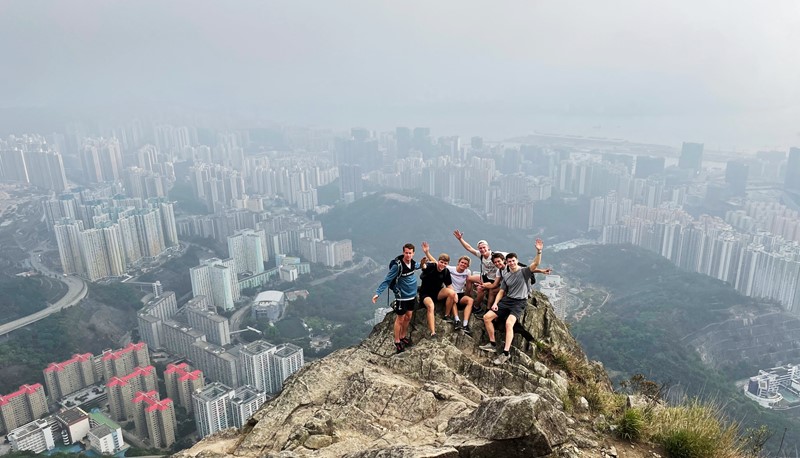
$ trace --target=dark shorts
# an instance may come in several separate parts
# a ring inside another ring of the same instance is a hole
[[[440,289],[435,291],[430,291],[420,290],[419,292],[419,296],[420,304],[422,305],[426,297],[430,297],[434,305],[437,301],[438,295],[441,290],[442,289]]]
[[[466,293],[462,292],[463,293],[457,293],[457,303],[456,303],[458,310],[463,310],[466,308],[466,304],[465,304],[461,302],[462,298],[466,296]]]
[[[491,281],[488,277],[486,273],[482,273],[481,276],[481,278],[482,282],[487,283],[492,283],[494,282],[493,278]]]
[[[499,301],[496,321],[499,323],[504,323],[511,314],[516,317],[517,321],[519,321],[521,315],[527,305],[527,299],[516,299],[504,297]]]
[[[393,311],[398,315],[403,315],[409,312],[413,311],[416,303],[416,297],[411,299],[401,300],[395,300],[392,305]]]

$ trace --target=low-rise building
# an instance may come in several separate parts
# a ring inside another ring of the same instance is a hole
[[[7,436],[13,451],[17,452],[22,451],[31,451],[35,453],[41,453],[55,448],[56,444],[53,429],[48,421],[44,419],[38,419],[12,430]]]
[[[122,450],[125,446],[121,428],[112,429],[108,424],[101,424],[89,430],[87,437],[89,447],[102,455],[113,455]]]
[[[284,293],[280,291],[274,291],[270,290],[259,293],[255,298],[251,307],[251,313],[254,319],[267,319],[274,322],[279,320],[283,315],[285,311],[287,303],[286,297]]]

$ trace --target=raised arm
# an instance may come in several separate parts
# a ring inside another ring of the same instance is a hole
[[[427,242],[422,242],[422,244],[421,244],[423,252],[427,258],[430,262],[435,262],[438,260],[432,256],[430,252],[429,245]],[[421,261],[424,263],[427,261],[423,260]]]
[[[456,238],[458,239],[461,244],[467,251],[476,256],[480,256],[479,252],[463,239],[463,234],[460,230],[455,230],[453,233]]]
[[[540,239],[536,239],[535,245],[537,252],[536,256],[532,262],[529,267],[532,273],[536,272],[541,261],[541,257],[543,246],[543,241]]]

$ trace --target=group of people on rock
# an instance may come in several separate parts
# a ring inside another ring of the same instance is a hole
[[[490,250],[487,240],[479,240],[475,249],[464,239],[462,231],[454,230],[454,236],[468,252],[479,258],[480,272],[470,271],[471,260],[469,256],[461,256],[455,266],[450,266],[450,255],[443,253],[436,258],[431,255],[428,243],[422,242],[421,247],[425,257],[419,264],[414,260],[415,246],[409,242],[403,245],[403,254],[391,260],[387,275],[377,288],[372,299],[373,304],[386,289],[391,289],[395,297],[392,307],[396,315],[394,326],[394,343],[396,352],[400,353],[413,344],[409,332],[409,324],[418,302],[425,307],[427,314],[427,324],[431,339],[437,339],[434,310],[436,301],[445,301],[444,319],[466,335],[473,336],[468,323],[472,315],[482,316],[489,341],[478,348],[488,352],[498,352],[495,340],[495,323],[505,327],[505,340],[500,354],[492,362],[498,365],[508,362],[514,327],[525,308],[535,279],[534,273],[550,274],[550,269],[539,269],[544,242],[538,238],[535,243],[536,255],[529,267],[520,263],[517,254]],[[419,287],[416,270],[421,270]],[[485,299],[487,307],[482,307]]]

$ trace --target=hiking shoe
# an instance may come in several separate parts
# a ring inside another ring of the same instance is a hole
[[[451,316],[445,316],[444,319],[445,322],[450,322],[450,323],[454,322],[454,318]]]
[[[430,333],[429,339],[433,340],[437,340],[438,338],[438,337],[437,333],[432,333],[431,335]]]
[[[462,324],[460,320],[456,320],[452,322],[453,325],[455,330],[457,330],[461,328],[462,326]]]
[[[494,353],[497,351],[496,348],[496,343],[492,342],[477,347],[481,350]]]
[[[502,353],[496,357],[492,362],[495,365],[501,365],[505,363],[510,359],[510,355],[506,353]]]
[[[400,340],[404,347],[408,347],[413,346],[413,344],[412,340],[408,337],[404,337],[400,339]]]
[[[468,325],[465,324],[462,328],[462,330],[466,335],[471,337],[472,335],[472,333]]]
[[[405,348],[402,342],[395,342],[396,351],[396,355],[405,351]]]

